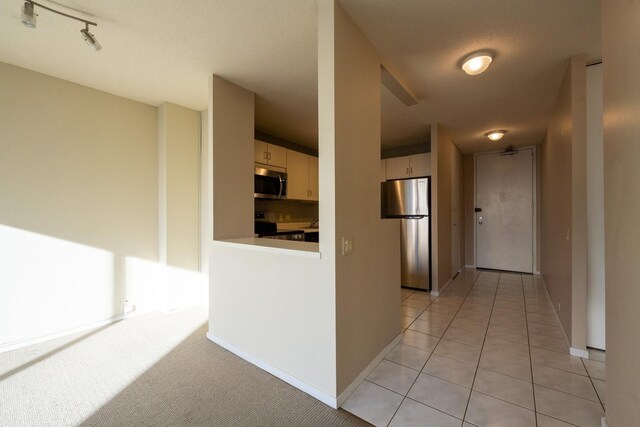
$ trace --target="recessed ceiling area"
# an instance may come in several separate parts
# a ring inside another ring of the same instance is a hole
[[[256,93],[256,126],[264,132],[310,147],[317,147],[317,0],[240,0],[231,2],[151,0],[128,1],[120,0],[42,0],[43,4],[99,23],[91,29],[104,48],[98,52],[88,49],[75,22],[45,11],[39,12],[37,29],[27,29],[21,22],[22,1],[6,0],[0,3],[0,61],[16,65],[153,105],[167,101],[199,110],[206,108],[209,75],[215,73]],[[598,0],[542,0],[522,2],[503,0],[417,1],[413,0],[341,0],[342,5],[387,60],[397,68],[419,99],[418,104],[408,108],[382,87],[382,143],[386,149],[428,140],[429,124],[437,122],[449,129],[456,144],[466,153],[506,147],[536,144],[542,139],[569,57],[584,51],[590,61],[600,59],[600,15]],[[460,68],[462,59],[479,49],[496,52],[489,70],[477,76],[466,75]],[[490,143],[483,134],[494,129],[508,129],[507,135],[497,143]]]

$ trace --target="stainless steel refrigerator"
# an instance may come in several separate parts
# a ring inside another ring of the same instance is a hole
[[[401,239],[401,286],[425,290],[430,290],[430,272],[431,268],[430,251],[430,177],[388,181],[381,183],[382,217],[386,219],[400,219]]]

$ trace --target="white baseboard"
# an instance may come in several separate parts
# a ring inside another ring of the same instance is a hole
[[[310,385],[256,357],[226,341],[207,332],[206,336],[210,340],[250,363],[304,392],[331,407],[337,409],[338,407],[337,398],[317,389]]]
[[[442,287],[441,289],[438,289],[438,291],[431,291],[431,295],[436,296],[436,297],[443,293],[452,283],[454,281],[451,279],[449,279]]]
[[[403,334],[401,333],[385,347],[370,363],[358,376],[338,397],[336,406],[341,407],[344,403],[355,390],[385,357],[402,339]]]
[[[28,340],[7,343],[0,346],[0,353],[14,350],[28,346],[74,334],[88,330],[98,328],[104,326],[129,318],[149,312],[149,310],[140,311],[136,310],[128,313],[114,316],[108,319],[87,324],[74,328]]]
[[[572,347],[570,347],[570,355],[580,357],[585,359],[589,359],[589,354],[588,350]]]

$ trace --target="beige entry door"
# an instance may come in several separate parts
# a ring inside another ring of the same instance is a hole
[[[483,268],[533,273],[533,228],[534,212],[533,187],[534,159],[533,148],[518,149],[515,154],[481,154],[476,156],[476,226],[476,264],[478,268]]]

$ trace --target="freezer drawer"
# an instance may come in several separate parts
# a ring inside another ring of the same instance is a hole
[[[430,274],[429,217],[425,217],[420,219],[401,219],[401,285],[407,287],[430,290]]]

